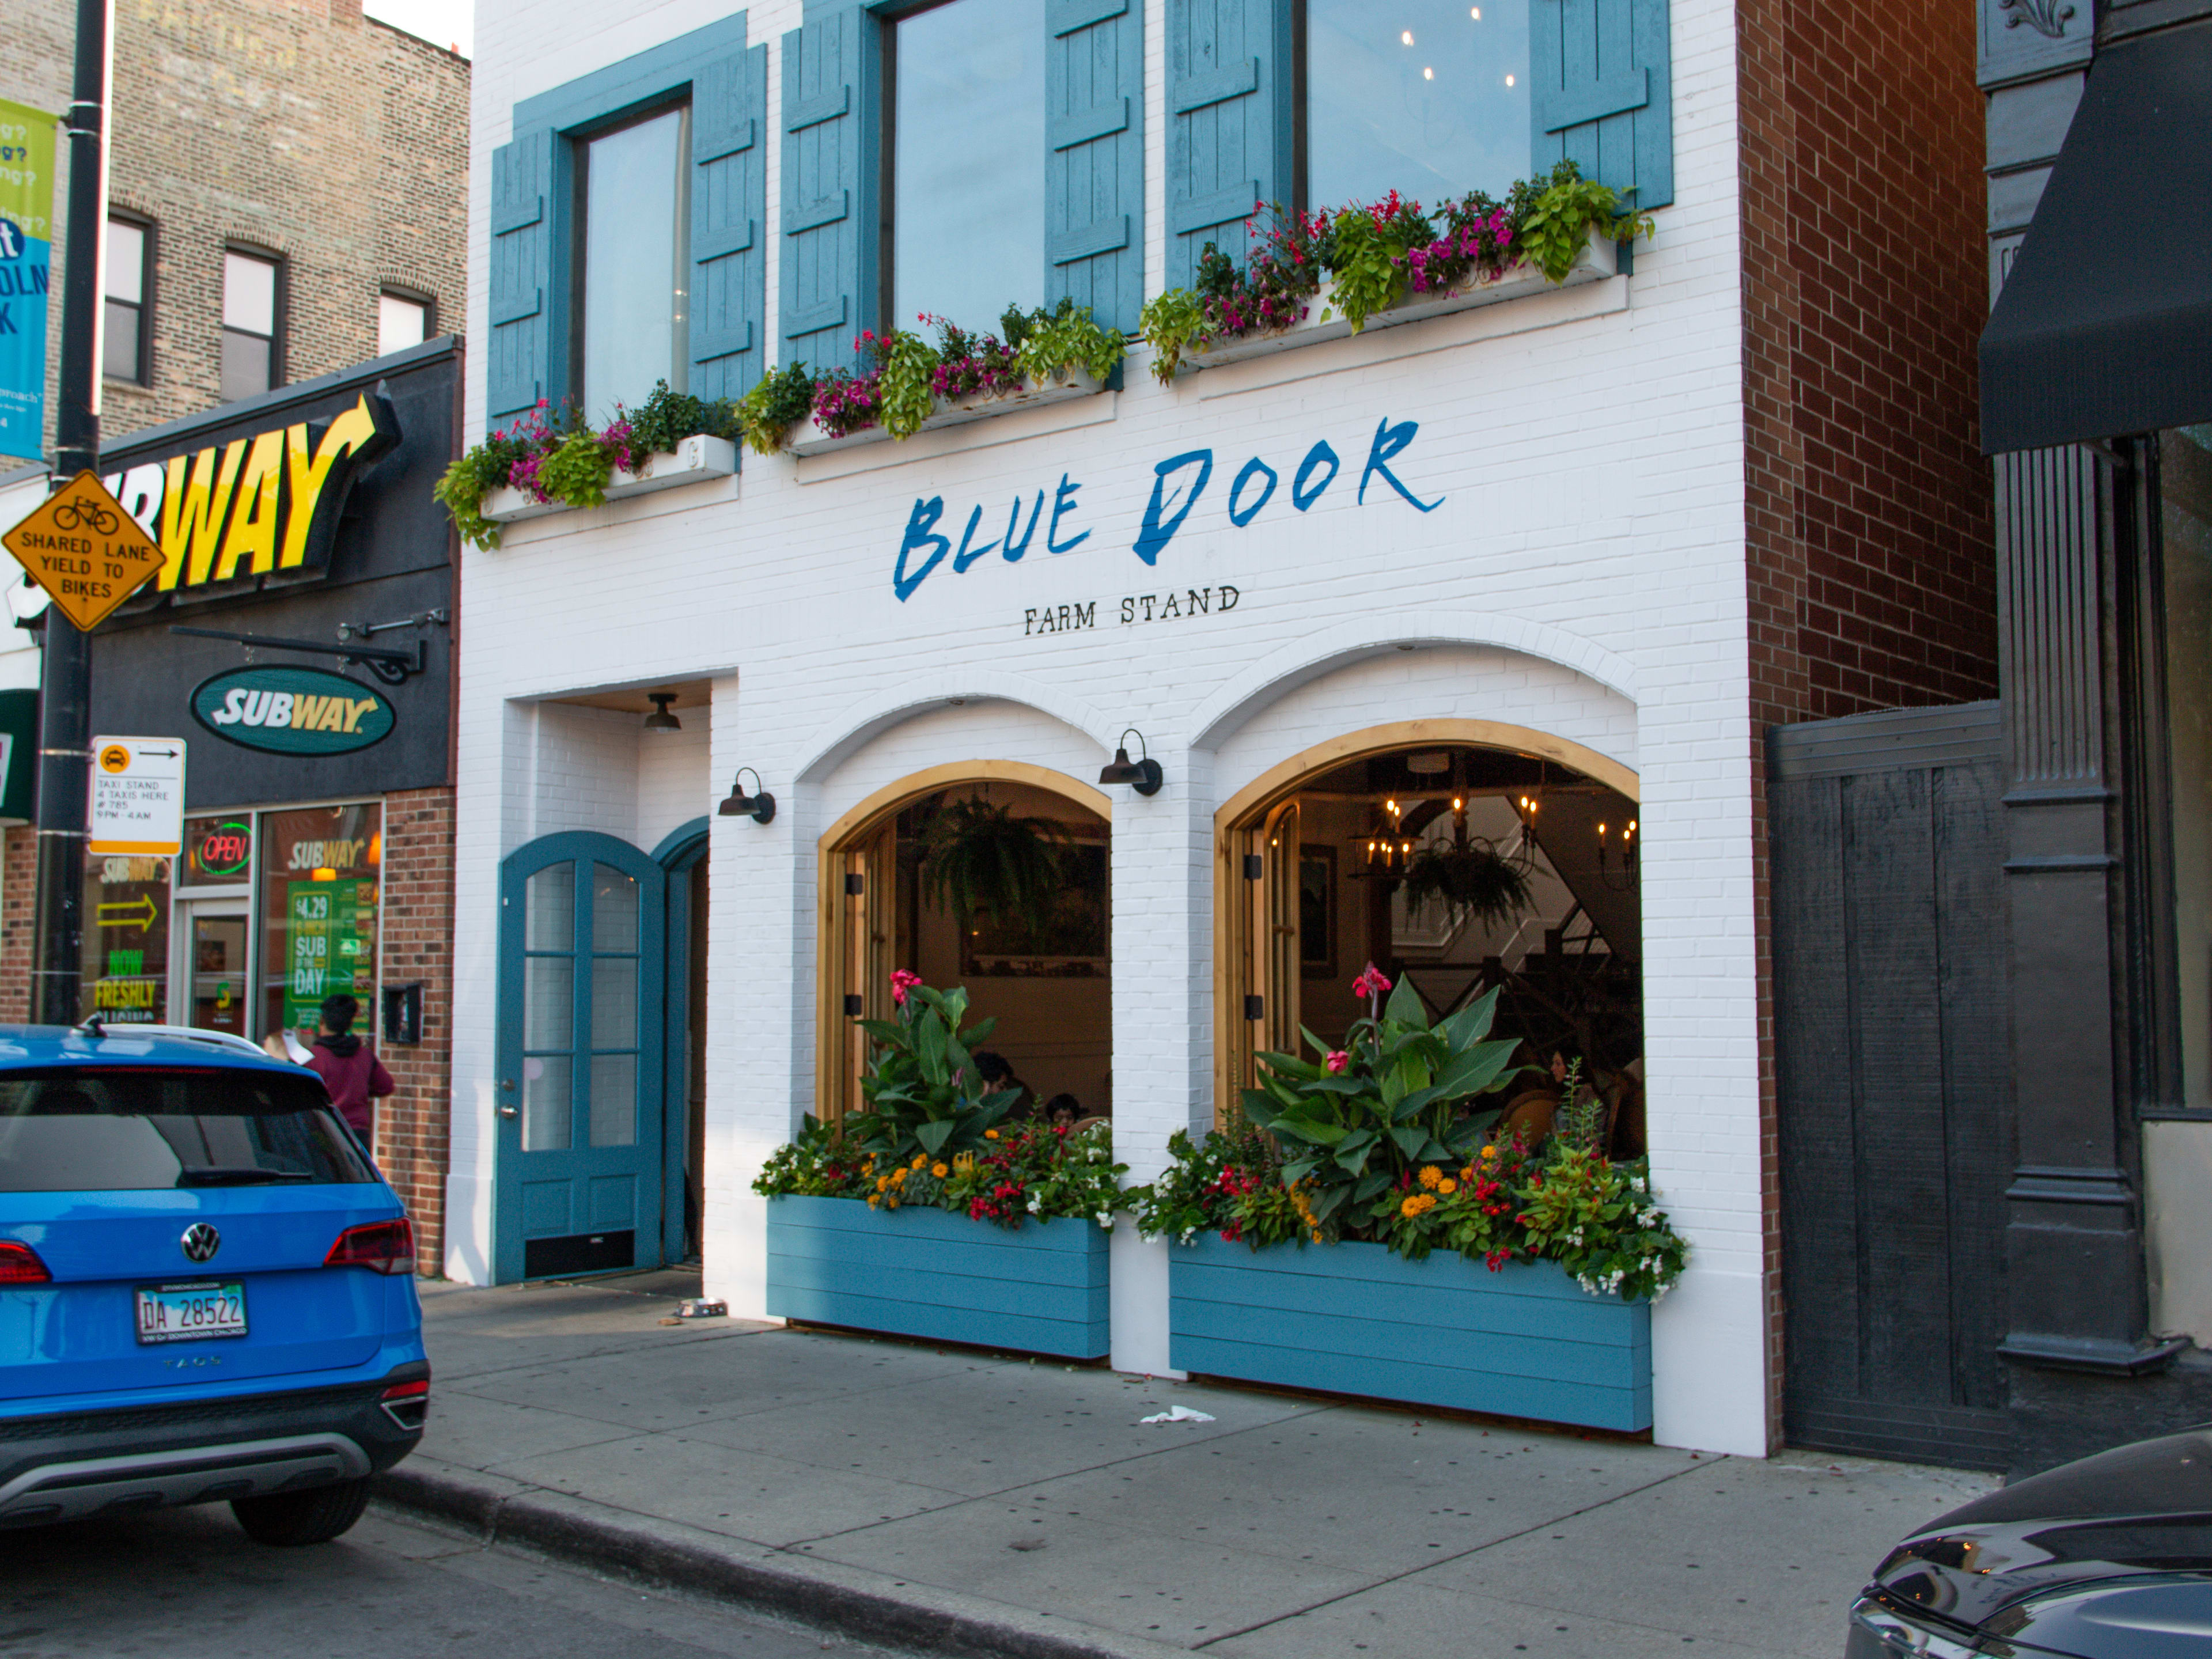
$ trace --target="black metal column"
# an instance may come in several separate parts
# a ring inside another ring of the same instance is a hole
[[[43,1023],[71,1024],[79,1019],[89,742],[89,656],[87,638],[51,605],[44,616],[38,781],[37,950],[33,988],[33,1018]],[[97,465],[99,452],[100,325],[106,204],[105,137],[112,0],[79,0],[72,101],[67,118],[70,167],[54,478],[60,484]]]

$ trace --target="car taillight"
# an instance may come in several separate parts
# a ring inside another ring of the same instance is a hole
[[[414,1267],[415,1249],[410,1220],[404,1218],[354,1226],[340,1234],[325,1258],[325,1267],[361,1266],[387,1274],[412,1273]]]
[[[419,1430],[425,1425],[430,1380],[425,1377],[391,1386],[383,1391],[380,1399],[381,1407],[396,1425],[407,1431]]]
[[[13,1241],[0,1241],[0,1285],[48,1284],[52,1282],[52,1276],[43,1261],[29,1246]]]

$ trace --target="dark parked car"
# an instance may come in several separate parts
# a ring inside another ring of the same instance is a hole
[[[2212,1426],[2116,1449],[2022,1480],[1940,1517],[1893,1550],[1852,1611],[1846,1659],[2040,1659],[2054,1655],[2081,1659],[2200,1659],[2212,1653]]]

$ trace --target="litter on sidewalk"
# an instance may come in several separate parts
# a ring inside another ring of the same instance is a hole
[[[1215,1422],[1216,1417],[1181,1406],[1176,1406],[1166,1411],[1140,1419],[1139,1425],[1158,1425],[1184,1423],[1196,1424]]]

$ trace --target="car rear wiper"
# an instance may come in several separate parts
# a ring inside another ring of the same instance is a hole
[[[207,1166],[181,1170],[174,1184],[179,1188],[246,1186],[310,1182],[314,1177],[308,1172],[247,1166],[241,1167]]]

